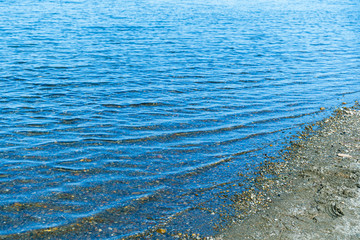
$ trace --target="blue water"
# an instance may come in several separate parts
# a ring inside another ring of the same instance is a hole
[[[217,229],[213,227],[221,221],[219,213],[222,202],[218,197],[221,192],[234,193],[242,191],[240,173],[254,170],[254,166],[264,159],[264,153],[276,152],[291,132],[301,130],[302,126],[327,116],[344,101],[351,105],[360,98],[360,3],[356,0],[256,0],[252,1],[236,0],[136,0],[132,1],[98,0],[28,0],[18,1],[2,0],[0,7],[0,235],[19,234],[26,239],[27,233],[69,239],[75,236],[79,239],[120,238],[142,233],[151,238],[150,232],[160,227],[167,229],[166,238],[177,232],[199,233],[203,236],[215,234]]]

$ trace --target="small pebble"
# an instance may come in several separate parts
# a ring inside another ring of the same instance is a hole
[[[162,234],[166,233],[166,229],[164,229],[160,228],[156,230],[156,232]]]

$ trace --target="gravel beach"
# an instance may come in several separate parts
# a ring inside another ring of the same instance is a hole
[[[285,160],[276,164],[274,168],[277,172],[278,179],[263,181],[260,185],[264,188],[271,181],[273,189],[267,193],[270,197],[264,197],[260,198],[261,192],[247,193],[253,201],[256,210],[251,211],[228,229],[215,238],[218,239],[322,239],[360,239],[360,185],[359,181],[360,173],[360,111],[355,108],[345,108],[335,111],[333,116],[315,125],[316,130],[312,130],[314,126],[308,126],[305,134],[298,136],[299,140],[292,143],[284,155]],[[240,200],[238,204],[239,209],[250,206],[243,206]]]

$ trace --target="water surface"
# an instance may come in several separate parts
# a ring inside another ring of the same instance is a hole
[[[122,238],[162,227],[171,232],[201,233],[204,237],[216,233],[216,226],[221,220],[219,212],[224,200],[219,199],[219,194],[225,191],[230,195],[243,190],[239,174],[253,170],[255,165],[264,159],[264,153],[275,152],[290,133],[301,129],[303,125],[323,118],[343,102],[352,103],[359,98],[360,48],[360,6],[357,0],[275,1],[261,0],[247,1],[239,0],[181,1],[167,0],[153,1],[149,0],[119,1],[111,0],[65,1],[61,0],[23,1],[0,1],[0,222],[0,235],[30,232],[45,228],[44,233],[68,239],[74,236],[93,239]]]

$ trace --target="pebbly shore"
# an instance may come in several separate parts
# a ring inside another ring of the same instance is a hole
[[[274,164],[266,163],[255,182],[258,182],[257,190],[243,193],[234,204],[239,210],[248,209],[243,216],[239,215],[239,220],[215,238],[219,240],[234,239],[353,239],[360,239],[360,112],[356,106],[352,109],[346,108],[336,110],[333,116],[316,124],[308,126],[304,132],[298,136],[298,140],[292,142],[291,146],[284,152],[282,160]],[[272,177],[264,177],[268,173]]]

